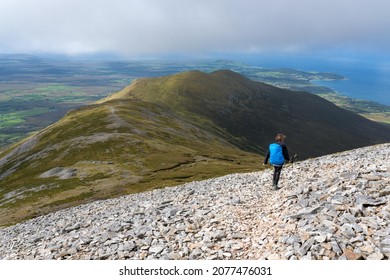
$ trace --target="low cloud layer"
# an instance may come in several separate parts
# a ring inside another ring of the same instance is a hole
[[[390,1],[386,0],[266,0],[196,0],[83,0],[0,0],[0,52],[43,52],[73,54],[80,54],[104,52],[121,54],[133,57],[140,55],[155,55],[171,53],[183,53],[198,54],[214,52],[257,52],[268,51],[291,52],[336,49],[375,50],[390,52],[390,18],[388,14],[390,10]]]

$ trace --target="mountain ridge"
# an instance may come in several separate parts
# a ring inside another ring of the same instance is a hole
[[[283,132],[288,135],[290,141],[298,140],[290,143],[301,157],[305,158],[361,146],[389,141],[390,131],[389,127],[369,121],[360,116],[338,107],[333,104],[315,95],[304,92],[294,92],[251,80],[239,74],[229,70],[220,70],[208,74],[197,71],[186,72],[160,78],[138,80],[131,86],[115,95],[111,96],[110,99],[138,98],[147,101],[166,105],[180,112],[185,111],[206,117],[225,129],[233,136],[247,138],[247,142],[239,148],[252,152],[263,153],[271,139],[278,133]],[[311,143],[300,143],[304,134],[317,138],[321,152],[317,152],[318,147],[310,147]],[[376,142],[370,134],[377,135],[381,139]],[[343,138],[340,144],[333,140],[338,138]],[[334,147],[324,148],[332,143]],[[327,130],[329,137],[322,131]],[[340,127],[338,132],[335,128]],[[321,139],[327,137],[326,141]]]
[[[0,224],[5,225],[64,208],[96,200],[180,184],[187,182],[239,172],[247,172],[261,169],[262,158],[275,134],[281,132],[288,136],[287,144],[291,153],[298,153],[302,159],[362,146],[390,141],[390,131],[388,127],[382,126],[339,108],[331,103],[309,93],[288,91],[250,80],[234,72],[224,70],[208,74],[198,71],[186,72],[164,77],[138,80],[122,91],[95,104],[71,111],[61,120],[0,154]]]

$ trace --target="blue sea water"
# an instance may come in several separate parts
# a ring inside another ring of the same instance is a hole
[[[314,81],[316,84],[328,87],[340,94],[353,98],[373,101],[387,105],[390,105],[390,56],[366,54],[358,54],[330,54],[314,56],[315,55],[265,55],[254,57],[242,57],[241,60],[246,63],[255,66],[270,68],[291,68],[311,72],[328,72],[340,74],[345,77],[345,80],[319,81]]]

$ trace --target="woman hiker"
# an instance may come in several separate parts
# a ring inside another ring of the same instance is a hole
[[[270,163],[274,168],[273,181],[273,187],[275,190],[279,189],[278,186],[281,170],[282,170],[284,163],[289,162],[290,160],[289,154],[286,146],[284,142],[286,138],[286,136],[282,134],[277,134],[275,139],[275,143],[270,144],[269,147],[267,154],[264,160],[264,165],[268,163],[268,159]]]

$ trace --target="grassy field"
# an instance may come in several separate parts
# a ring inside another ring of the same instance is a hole
[[[43,107],[35,107],[37,108],[32,108],[28,110],[19,111],[15,112],[4,113],[0,113],[0,129],[21,125],[25,123],[27,117],[30,117],[44,114],[49,112],[51,108]]]
[[[25,137],[31,133],[39,130],[53,123],[61,118],[70,110],[92,103],[97,100],[104,97],[112,91],[103,86],[79,86],[50,83],[46,84],[36,83],[38,84],[7,84],[1,87],[0,98],[0,148],[11,144]],[[115,92],[120,86],[111,89]]]

